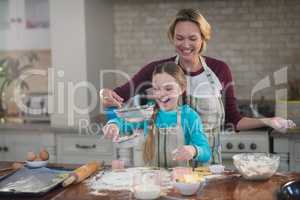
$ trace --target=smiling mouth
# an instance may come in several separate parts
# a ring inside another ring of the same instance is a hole
[[[169,102],[170,100],[170,98],[165,98],[167,99],[159,99],[160,102],[165,103]]]
[[[184,55],[188,55],[192,53],[194,51],[191,49],[187,49],[189,50],[184,49],[186,50],[181,50],[182,54]]]
[[[192,50],[190,49],[188,50],[183,50],[183,53],[187,53],[187,54],[192,52]]]

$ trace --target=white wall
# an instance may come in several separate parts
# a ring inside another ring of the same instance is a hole
[[[95,0],[50,0],[51,39],[52,60],[54,72],[53,88],[52,91],[54,99],[54,111],[51,117],[52,126],[57,127],[78,127],[80,119],[90,120],[90,116],[98,115],[99,109],[99,102],[98,91],[100,87],[99,75],[100,69],[109,68],[113,68],[113,34],[112,11],[112,7],[109,1]],[[72,89],[73,88],[86,83],[90,83],[89,88],[85,87],[79,87],[74,95]],[[91,108],[91,102],[96,102],[96,107]],[[109,79],[110,85],[112,88],[113,79]],[[89,109],[81,113],[76,112],[84,109]],[[58,75],[62,72],[64,73],[63,78]],[[65,87],[61,91],[62,86]]]
[[[82,0],[66,0],[62,1],[58,0],[50,0],[50,7],[51,46],[52,54],[52,61],[54,73],[54,88],[53,92],[54,98],[54,111],[51,117],[51,122],[53,126],[64,127],[68,124],[75,126],[70,122],[77,121],[80,117],[87,118],[87,114],[78,116],[79,115],[72,116],[73,107],[71,104],[74,99],[76,100],[76,104],[85,107],[87,104],[87,95],[86,91],[82,90],[76,94],[76,99],[67,93],[71,91],[67,88],[87,79],[86,64],[85,32],[84,1]],[[59,91],[58,87],[64,86],[64,91]],[[63,74],[63,78],[58,76],[59,72]]]
[[[99,100],[98,96],[98,92],[100,88],[107,87],[111,88],[115,87],[115,77],[111,74],[107,74],[103,77],[100,76],[100,70],[111,69],[115,68],[113,61],[113,46],[114,48],[113,41],[114,37],[113,30],[113,8],[111,0],[85,0],[85,15],[86,45],[87,67],[87,76],[89,81],[95,86],[96,90],[96,94],[93,92],[89,94],[97,95],[97,100]],[[92,118],[99,114],[99,104],[97,107],[90,112],[90,117]],[[89,95],[89,103],[95,98],[91,95]]]

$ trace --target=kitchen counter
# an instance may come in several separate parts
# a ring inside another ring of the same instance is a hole
[[[270,136],[274,138],[275,137],[300,137],[300,127],[296,127],[292,129],[288,129],[286,133],[280,133],[280,132],[276,130],[272,130],[270,134]]]
[[[49,132],[60,134],[60,133],[69,134],[67,133],[74,134],[78,134],[79,132],[83,134],[89,135],[92,133],[91,132],[96,135],[101,133],[100,128],[97,128],[97,131],[92,132],[93,129],[89,128],[84,128],[80,129],[75,127],[52,127],[50,123],[0,123],[0,133],[1,135],[1,131],[10,131],[23,133],[38,132],[42,133]]]
[[[266,181],[247,181],[238,175],[240,174],[232,173],[227,175],[221,179],[211,179],[197,196],[185,197],[181,196],[174,191],[170,192],[169,196],[159,198],[168,200],[175,199],[190,199],[207,200],[211,199],[230,200],[237,200],[241,199],[245,200],[249,199],[253,200],[258,199],[271,200],[276,199],[276,193],[280,186],[282,184],[290,180],[296,179],[300,179],[300,173],[288,173],[275,175],[270,179]],[[72,200],[93,200],[118,199],[122,200],[129,199],[134,199],[133,195],[128,192],[121,192],[119,191],[103,193],[100,195],[93,195],[88,187],[83,183],[82,183],[65,188],[60,187],[56,188],[45,195],[40,197],[25,197],[21,196],[12,198],[15,200]],[[60,167],[64,167],[69,168],[76,167],[79,165],[60,165],[56,164],[51,166]],[[0,168],[2,168],[9,165],[11,163],[4,162],[0,162]],[[1,196],[1,200],[9,200],[13,197],[7,196],[8,197]]]
[[[97,116],[92,118],[90,123],[89,125],[85,125],[81,127],[67,127],[69,126],[59,127],[54,126],[49,122],[38,122],[34,123],[30,122],[24,123],[20,123],[8,122],[0,123],[0,134],[1,132],[2,131],[8,131],[21,132],[19,133],[26,132],[42,132],[40,133],[46,132],[59,133],[57,134],[64,133],[77,134],[79,133],[83,135],[98,135],[102,134],[101,129],[105,124],[107,120],[104,114],[100,114]]]
[[[5,130],[22,131],[32,131],[49,132],[51,128],[50,125],[50,123],[0,123],[0,130]]]

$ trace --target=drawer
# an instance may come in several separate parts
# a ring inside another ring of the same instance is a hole
[[[110,155],[112,154],[113,146],[111,140],[108,140],[100,137],[92,136],[80,136],[68,135],[65,135],[61,136],[57,136],[57,140],[58,148],[59,152],[65,154],[76,154],[74,155],[81,154],[90,154],[88,155],[95,154],[102,154]]]
[[[88,162],[92,160],[103,160],[107,163],[110,163],[113,157],[113,148],[112,141],[100,137],[92,136],[81,136],[69,134],[64,135],[57,135],[57,161],[61,163],[84,163]]]
[[[107,156],[103,155],[68,155],[60,155],[57,157],[58,163],[76,164],[85,164],[87,163],[95,160],[100,161],[104,161],[106,165],[107,164],[111,164],[112,160],[113,160],[113,156],[111,155]]]

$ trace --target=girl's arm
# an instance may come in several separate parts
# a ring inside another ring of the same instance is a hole
[[[136,129],[143,129],[147,126],[147,122],[138,122],[132,123],[134,122],[128,122],[124,120],[121,118],[117,117],[117,118],[112,119],[107,122],[107,124],[109,124],[113,123],[117,125],[119,129],[120,135],[124,135],[130,133],[128,134],[132,134],[133,130]]]
[[[194,158],[195,159],[201,162],[207,162],[210,160],[211,156],[211,152],[207,137],[203,131],[203,127],[200,116],[195,111],[190,108],[186,110],[188,112],[183,115],[186,116],[184,120],[185,142],[186,140],[187,145],[192,145],[197,150],[196,154]]]

